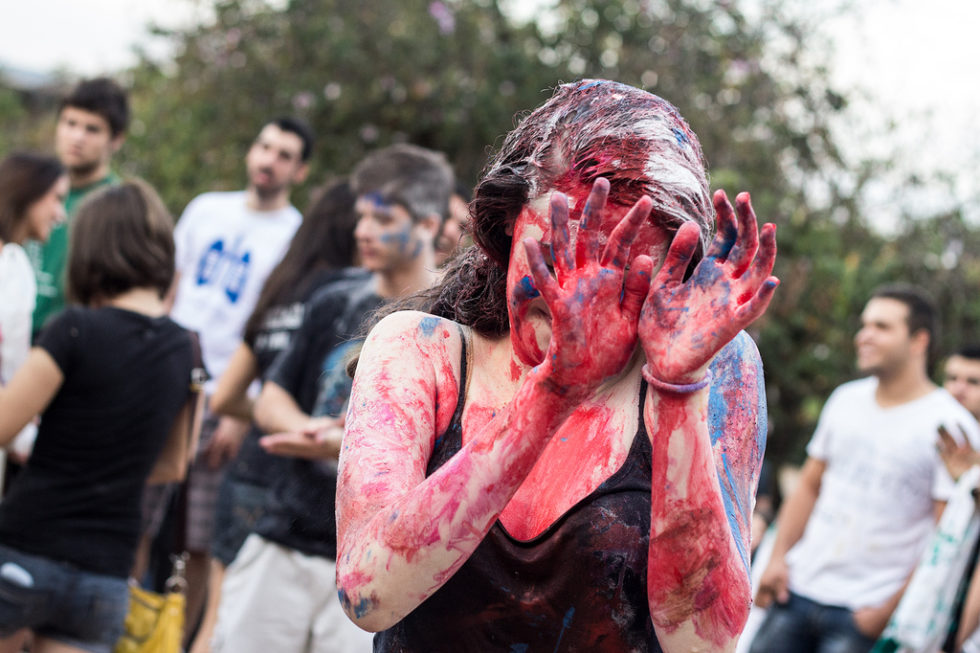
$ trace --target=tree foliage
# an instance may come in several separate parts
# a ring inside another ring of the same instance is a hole
[[[368,150],[404,140],[446,152],[462,179],[474,183],[491,147],[514,125],[515,116],[542,103],[557,83],[584,77],[607,77],[645,88],[673,102],[700,136],[715,187],[751,191],[759,218],[779,225],[780,256],[776,273],[784,280],[767,318],[753,329],[766,364],[772,426],[769,451],[779,460],[799,459],[823,401],[833,387],[853,374],[852,333],[869,291],[882,280],[907,279],[933,289],[947,313],[947,346],[975,330],[980,314],[969,291],[980,281],[979,236],[956,213],[907,223],[904,231],[889,240],[867,225],[856,196],[880,166],[873,161],[851,171],[843,167],[830,121],[847,107],[846,97],[833,88],[822,55],[831,47],[818,39],[814,16],[799,0],[554,0],[537,3],[534,16],[515,18],[515,0],[404,0],[400,1],[292,0],[274,5],[256,0],[215,0],[210,22],[186,29],[156,32],[174,46],[174,57],[160,62],[147,57],[126,74],[136,118],[119,160],[124,172],[147,178],[176,212],[201,191],[242,186],[244,153],[263,120],[283,113],[307,118],[318,133],[313,179],[345,174]],[[4,125],[24,123],[0,93],[0,116],[15,116]],[[16,128],[0,127],[0,148],[16,142]],[[294,198],[305,206],[305,188]]]

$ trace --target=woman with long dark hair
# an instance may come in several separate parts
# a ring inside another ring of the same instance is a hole
[[[428,312],[398,311],[376,324],[361,351],[347,417],[338,489],[338,588],[349,617],[376,635],[375,651],[507,650],[512,651],[732,651],[751,603],[748,566],[751,502],[765,443],[765,399],[760,358],[744,328],[763,313],[778,282],[769,276],[775,257],[775,228],[767,224],[759,234],[747,193],[738,196],[734,210],[721,190],[713,198],[718,234],[708,238],[712,202],[698,140],[675,108],[656,96],[618,83],[592,80],[562,86],[510,134],[483,176],[472,205],[474,248],[459,257],[424,304]]]
[[[22,246],[29,239],[46,242],[53,226],[65,218],[64,200],[69,184],[67,173],[57,158],[31,153],[15,153],[6,157],[0,164],[0,384],[7,382],[26,359],[30,345],[33,314],[36,296],[36,286],[33,268]],[[29,423],[17,440],[16,449],[21,457],[25,456],[33,442],[34,426]]]

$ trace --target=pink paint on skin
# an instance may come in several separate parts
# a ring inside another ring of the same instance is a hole
[[[692,412],[692,404],[698,400],[689,396],[655,394],[647,405],[648,422],[655,425],[649,433],[654,447],[652,486],[670,488],[668,492],[652,494],[650,551],[648,559],[648,593],[652,617],[657,627],[670,633],[693,617],[695,633],[720,649],[739,635],[747,617],[750,603],[750,586],[747,574],[734,543],[721,497],[712,449],[706,431],[699,429],[706,407],[704,401]]]
[[[338,585],[348,613],[367,629],[388,628],[418,607],[465,563],[497,519],[518,539],[534,538],[622,466],[635,433],[640,362],[629,363],[639,342],[651,374],[669,384],[699,380],[718,351],[764,310],[777,282],[768,276],[775,253],[774,229],[765,226],[759,239],[747,195],[737,198],[737,216],[723,195],[714,197],[720,232],[689,282],[682,278],[703,237],[688,217],[707,207],[707,192],[695,139],[681,120],[646,119],[630,125],[638,140],[608,137],[623,125],[608,123],[602,111],[624,112],[613,103],[572,113],[595,128],[584,129],[554,121],[529,136],[527,163],[546,170],[551,160],[567,161],[566,174],[533,182],[529,203],[514,222],[507,281],[510,339],[474,338],[473,373],[463,418],[463,448],[429,476],[426,471],[437,437],[446,432],[456,408],[461,346],[456,326],[444,321],[432,331],[429,315],[407,312],[391,315],[374,328],[365,345],[352,394],[338,483]],[[649,388],[642,418],[654,447],[647,593],[654,626],[666,653],[709,645],[720,650],[730,646],[740,631],[748,608],[748,579],[725,502],[749,504],[758,452],[758,396],[749,396],[746,408],[732,411],[712,446],[706,391],[680,396]],[[637,171],[615,178],[617,202],[602,210],[610,183],[593,177],[620,168]],[[746,354],[737,362],[747,379],[757,362]],[[746,482],[722,488],[718,477],[729,472]],[[728,407],[739,406],[746,393],[723,394]],[[553,277],[541,245],[554,249]],[[567,191],[553,196],[534,183]],[[666,262],[651,282],[653,265],[663,258]],[[574,138],[593,139],[582,146],[568,144]],[[668,230],[678,230],[667,252]],[[630,178],[657,181],[631,185]],[[722,455],[750,449],[750,455]]]
[[[612,411],[606,406],[586,406],[575,411],[550,441],[527,477],[500,515],[500,521],[511,536],[519,540],[528,541],[539,535],[582,498],[588,495],[605,480],[610,457],[615,456],[621,465],[628,450],[614,451],[609,433]],[[556,475],[562,482],[556,482]]]
[[[418,331],[418,314],[395,314],[378,325],[366,344],[358,375],[353,388],[338,489],[338,525],[340,534],[337,583],[349,605],[375,605],[381,592],[376,579],[384,576],[386,585],[404,581],[416,589],[389,602],[390,607],[369,610],[364,622],[369,626],[387,623],[439,587],[471,554],[538,457],[540,450],[575,404],[543,383],[543,370],[530,373],[507,410],[491,419],[460,453],[430,477],[424,477],[435,434],[446,431],[449,409],[433,411],[436,393],[448,398],[456,379],[435,373],[446,368],[446,360],[458,365],[458,339],[441,339],[437,342],[457,341],[448,351],[425,342],[406,343],[403,335]],[[431,408],[411,414],[390,407],[427,403]],[[402,384],[384,380],[387,368],[402,371]],[[432,434],[430,438],[404,437],[421,431]],[[355,527],[353,520],[365,515],[374,516]],[[429,569],[427,581],[418,576],[421,569]],[[406,346],[416,355],[407,357]],[[539,437],[527,437],[527,433],[540,433]]]

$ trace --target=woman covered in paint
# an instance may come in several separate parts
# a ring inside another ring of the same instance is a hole
[[[474,248],[460,256],[429,296],[428,313],[397,311],[376,324],[363,347],[352,390],[338,486],[338,588],[349,617],[376,635],[375,651],[732,651],[749,609],[748,543],[752,499],[764,445],[765,401],[760,359],[753,342],[739,331],[763,313],[774,290],[775,228],[767,224],[759,234],[747,193],[738,196],[734,211],[722,191],[713,196],[719,234],[707,245],[711,206],[699,142],[674,107],[657,97],[625,85],[598,80],[563,86],[509,135],[482,179],[472,205]]]

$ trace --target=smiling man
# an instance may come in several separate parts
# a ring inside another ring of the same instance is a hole
[[[26,249],[34,267],[37,284],[37,298],[33,321],[33,330],[36,335],[49,317],[63,308],[65,301],[64,281],[70,226],[74,211],[84,196],[96,189],[119,180],[110,167],[112,156],[123,144],[130,117],[126,94],[120,86],[107,77],[81,81],[61,102],[55,132],[55,149],[60,160],[69,173],[70,189],[65,201],[65,208],[68,220],[54,227],[46,244],[31,241]]]
[[[175,297],[171,315],[177,323],[200,334],[202,357],[211,379],[205,387],[208,396],[227,365],[241,339],[243,327],[253,310],[267,276],[280,261],[303,217],[290,202],[291,187],[306,180],[314,136],[306,122],[283,116],[265,124],[247,152],[245,160],[248,183],[244,191],[204,193],[190,202],[175,228],[176,260]],[[209,413],[204,418],[198,455],[190,469],[187,482],[188,496],[186,546],[190,554],[188,565],[187,624],[195,623],[204,599],[217,490],[225,463],[235,455],[249,424],[230,417],[220,419]]]
[[[856,653],[870,651],[896,605],[954,485],[934,449],[937,427],[962,425],[967,436],[976,444],[979,432],[975,420],[947,391],[934,386],[927,373],[928,356],[936,340],[936,309],[923,292],[910,286],[894,285],[877,289],[861,314],[861,327],[855,337],[858,370],[868,377],[839,386],[825,404],[796,489],[780,509],[776,541],[770,562],[763,575],[755,602],[771,609],[754,640],[751,652]]]

